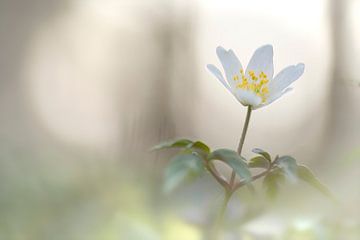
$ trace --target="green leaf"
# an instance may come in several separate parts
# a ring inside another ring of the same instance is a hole
[[[220,149],[213,151],[209,156],[209,160],[219,160],[224,162],[228,164],[239,176],[243,178],[247,181],[249,182],[251,179],[251,174],[245,161],[245,159],[238,155],[235,151],[228,149]]]
[[[254,148],[252,151],[255,153],[262,155],[262,156],[270,162],[271,162],[271,157],[269,153],[259,148]]]
[[[249,167],[252,168],[263,168],[268,169],[270,167],[270,163],[265,157],[261,156],[257,156],[253,158],[248,162]]]
[[[297,173],[299,178],[304,181],[311,185],[311,186],[315,188],[325,195],[331,198],[333,198],[333,196],[330,190],[323,184],[319,181],[309,168],[303,165],[299,165],[297,168]]]
[[[276,197],[279,190],[279,188],[280,184],[284,182],[285,179],[283,173],[280,169],[275,169],[277,170],[272,171],[266,175],[263,181],[263,185],[266,190],[266,193],[269,198],[273,199]]]
[[[210,148],[204,143],[200,141],[196,141],[187,145],[187,148],[190,148],[201,154],[203,154],[208,155],[210,152]]]
[[[297,178],[297,165],[296,161],[293,157],[289,156],[282,156],[278,158],[277,158],[275,162],[276,165],[283,170],[290,181],[295,182],[296,182]]]
[[[155,146],[151,149],[152,151],[157,150],[168,148],[184,148],[188,146],[188,145],[192,143],[192,141],[187,139],[178,139],[176,140],[171,140],[160,143],[159,144]]]
[[[181,184],[190,179],[198,176],[202,174],[205,168],[202,160],[199,156],[192,154],[181,154],[175,156],[171,161],[165,171],[165,176],[164,191],[168,193],[173,190]]]

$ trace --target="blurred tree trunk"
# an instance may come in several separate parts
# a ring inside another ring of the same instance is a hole
[[[67,7],[67,1],[44,0],[25,1],[21,0],[0,0],[0,7],[0,84],[0,140],[13,141],[20,146],[26,146],[41,145],[48,140],[44,129],[37,120],[33,116],[33,111],[29,105],[29,100],[26,93],[28,85],[24,83],[22,73],[25,58],[29,47],[29,43],[41,24],[61,14]]]
[[[329,150],[333,148],[346,133],[346,125],[349,115],[351,115],[351,108],[347,108],[350,104],[349,95],[345,85],[346,79],[350,77],[346,72],[347,59],[346,52],[347,41],[346,43],[348,21],[347,20],[347,10],[348,0],[330,0],[330,22],[332,38],[333,56],[330,89],[328,99],[328,109],[327,124],[325,136],[324,147]],[[340,149],[335,146],[336,151]],[[351,123],[349,123],[350,127]]]
[[[194,77],[194,64],[193,37],[192,28],[193,18],[190,11],[186,11],[187,16],[179,16],[178,9],[174,5],[172,0],[166,4],[161,5],[163,9],[160,17],[150,11],[145,14],[145,21],[150,21],[152,25],[151,30],[159,52],[157,58],[153,60],[157,62],[157,73],[143,80],[152,82],[148,90],[150,94],[149,100],[143,104],[141,113],[135,112],[128,114],[123,114],[127,117],[124,125],[125,131],[122,135],[121,142],[125,144],[121,151],[122,158],[130,156],[133,159],[137,159],[135,165],[149,166],[153,169],[154,161],[153,157],[158,158],[157,154],[151,154],[147,150],[157,143],[171,138],[182,137],[176,133],[178,125],[181,121],[181,115],[187,122],[186,128],[190,133],[191,129],[192,109],[191,105],[193,97],[192,94],[195,84]],[[143,168],[146,172],[150,169]],[[123,99],[124,103],[129,100]],[[128,108],[124,110],[128,113]],[[147,64],[143,62],[139,64]]]

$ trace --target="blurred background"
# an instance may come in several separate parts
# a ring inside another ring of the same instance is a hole
[[[300,184],[284,186],[278,199],[270,203],[261,194],[261,181],[257,196],[242,190],[231,200],[227,218],[229,222],[225,239],[262,240],[337,240],[360,239],[360,108],[360,78],[358,72],[360,64],[360,0],[225,0],[61,0],[0,0],[0,239],[9,240],[158,240],[206,240],[209,227],[223,197],[222,189],[207,175],[166,195],[162,191],[163,175],[170,153],[159,154],[147,151],[153,145],[168,138],[183,137],[202,140],[214,148],[236,148],[246,111],[204,67],[210,62],[220,66],[214,50],[219,45],[233,49],[245,66],[257,47],[268,43],[274,46],[275,74],[288,65],[304,62],[306,66],[304,76],[294,84],[294,90],[270,106],[253,112],[243,155],[252,157],[251,147],[260,147],[274,154],[288,154],[312,168],[317,176],[332,190],[340,203],[335,204],[310,187]]]

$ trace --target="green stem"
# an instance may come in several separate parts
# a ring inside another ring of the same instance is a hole
[[[241,154],[244,143],[247,131],[249,124],[250,119],[252,110],[250,105],[249,107],[248,105],[247,113],[245,121],[243,128],[242,133],[239,144],[237,151],[240,156]],[[233,170],[231,175],[230,184],[230,188],[232,189],[234,185],[235,179],[235,175],[236,177],[235,171]]]
[[[229,201],[233,192],[226,190],[225,192],[225,196],[219,212],[215,222],[215,225],[213,229],[214,231],[211,237],[211,239],[216,240],[218,240],[222,226],[223,226],[224,218],[228,204]]]
[[[232,172],[230,181],[228,185],[228,188],[225,188],[225,196],[221,207],[219,213],[215,222],[214,233],[212,237],[215,239],[218,239],[220,231],[223,225],[224,219],[224,218],[228,204],[229,201],[234,191],[240,187],[240,182],[239,184],[235,184],[235,178],[236,174],[234,170]],[[251,106],[248,106],[247,113],[242,133],[237,151],[240,156],[242,151],[242,150],[244,143],[251,115],[251,110],[252,112]],[[254,180],[256,179],[258,178],[254,178]]]

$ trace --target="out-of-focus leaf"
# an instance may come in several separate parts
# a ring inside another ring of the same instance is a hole
[[[315,188],[328,197],[332,198],[332,199],[334,198],[331,192],[325,185],[320,182],[312,172],[310,169],[303,165],[299,165],[297,168],[297,173],[299,178],[304,181],[306,182]]]
[[[213,151],[209,156],[209,160],[220,160],[228,164],[239,176],[243,178],[247,181],[251,181],[251,174],[245,161],[245,159],[238,155],[235,151],[228,149],[220,149]]]
[[[293,157],[289,156],[282,156],[278,158],[277,159],[275,162],[276,165],[283,170],[290,181],[295,182],[297,181],[297,165],[296,161]]]
[[[252,168],[263,168],[268,169],[270,166],[270,162],[262,156],[257,156],[253,158],[248,162],[249,167]]]
[[[196,141],[192,143],[191,143],[186,147],[189,148],[190,148],[202,154],[208,155],[210,152],[210,148],[204,143],[200,141]]]
[[[274,199],[277,195],[279,189],[279,185],[284,182],[285,179],[283,173],[280,169],[275,169],[277,170],[272,171],[266,175],[263,181],[263,185],[266,191],[267,196],[272,199]]]
[[[171,161],[165,171],[165,177],[164,192],[170,192],[180,185],[182,183],[187,180],[191,178],[196,177],[202,174],[204,170],[204,165],[202,160],[199,156],[192,154],[181,154],[175,156]]]
[[[192,141],[187,139],[178,139],[176,140],[171,140],[160,143],[152,148],[151,150],[158,150],[166,148],[184,148],[188,146],[188,145],[192,143]]]
[[[259,148],[254,148],[252,151],[255,153],[262,155],[262,156],[270,162],[271,162],[271,157],[269,153]]]

